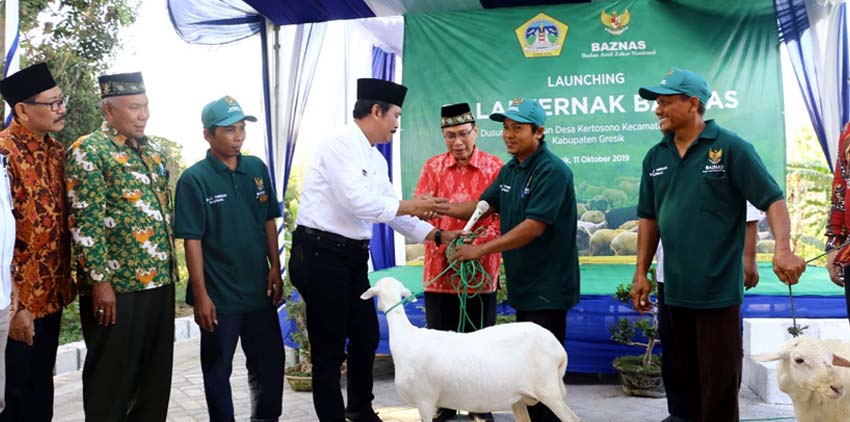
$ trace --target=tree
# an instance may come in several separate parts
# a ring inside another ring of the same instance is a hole
[[[65,129],[55,136],[66,145],[99,127],[102,119],[98,106],[99,94],[96,78],[106,70],[109,62],[120,45],[119,34],[121,29],[133,23],[138,2],[133,0],[20,0],[21,46],[25,54],[21,59],[21,67],[43,61],[47,63],[59,85],[70,98]]]

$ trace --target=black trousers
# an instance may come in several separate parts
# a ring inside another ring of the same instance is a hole
[[[563,310],[547,310],[525,311],[516,310],[517,322],[527,321],[535,323],[552,332],[558,340],[563,347],[566,334],[566,317],[567,311]],[[560,420],[554,413],[541,403],[528,408],[529,415],[532,422],[559,422]]]
[[[116,295],[116,324],[111,326],[100,326],[92,313],[92,297],[80,296],[80,315],[87,352],[82,376],[83,386],[83,404],[87,422],[153,422],[166,420],[171,386],[174,334],[174,285]]]
[[[251,398],[251,422],[277,422],[282,412],[283,381],[284,375],[284,355],[282,337],[275,307],[269,302],[267,306],[257,311],[234,314],[217,314],[218,324],[211,333],[201,329],[201,338],[200,351],[206,401],[211,422],[234,422],[234,411],[230,381],[233,358],[237,343],[241,338],[241,345],[245,354]]]
[[[424,298],[425,302],[426,324],[428,328],[446,331],[458,331],[460,319],[460,300],[457,294],[447,293],[438,293],[424,292]],[[495,325],[496,316],[496,292],[478,295],[467,299],[466,312],[469,318],[466,322],[464,332],[476,331],[474,327],[482,328]]]
[[[347,414],[353,416],[372,413],[373,387],[372,370],[379,337],[376,309],[373,300],[363,301],[359,296],[370,287],[367,275],[369,250],[368,243],[348,240],[334,235],[309,234],[299,228],[294,232],[289,267],[291,280],[305,301],[308,335],[310,343],[313,372],[312,376],[314,406],[320,422],[344,422]],[[347,406],[344,408],[340,385],[340,368],[346,357],[346,340],[348,340],[347,355]]]
[[[687,419],[691,415],[687,389],[682,380],[679,356],[673,337],[671,316],[669,307],[664,304],[664,283],[660,282],[658,286],[658,336],[664,349],[661,356],[662,364],[662,375],[666,396],[668,411],[669,415]]]
[[[58,345],[62,310],[35,320],[35,334],[32,347],[9,337],[5,354],[6,379],[5,408],[0,415],[0,421],[11,421],[32,422],[51,421],[53,417],[54,392],[53,373]]]
[[[681,367],[682,382],[687,388],[691,412],[691,421],[696,422],[735,422],[739,420],[738,394],[741,380],[742,362],[742,337],[740,325],[740,305],[715,309],[697,309],[669,306],[671,317],[673,342],[677,350]]]

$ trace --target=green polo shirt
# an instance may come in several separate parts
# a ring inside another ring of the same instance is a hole
[[[500,215],[502,233],[506,233],[526,219],[532,219],[547,224],[543,234],[523,247],[503,252],[509,303],[516,309],[524,311],[543,310],[568,310],[580,300],[580,279],[576,238],[576,202],[572,172],[564,162],[548,150],[546,143],[541,143],[539,148],[521,163],[515,157],[504,165],[496,179],[481,195],[481,199],[487,201]]]
[[[267,168],[260,159],[250,156],[239,156],[237,168],[232,171],[208,151],[206,158],[184,171],[177,184],[175,198],[175,218],[174,231],[177,238],[200,240],[202,244],[205,285],[218,313],[239,313],[257,310],[268,304],[270,300],[266,295],[269,266],[267,245],[266,222],[280,216],[280,210]],[[193,305],[191,284],[187,290],[186,303]]]
[[[665,303],[674,306],[704,309],[720,308],[742,304],[743,298],[743,253],[746,222],[746,200],[761,210],[765,210],[774,202],[784,198],[781,189],[768,172],[753,146],[731,131],[721,128],[712,120],[708,120],[701,134],[680,159],[672,134],[665,135],[661,142],[649,150],[643,162],[638,211],[639,218],[656,219],[664,245]]]

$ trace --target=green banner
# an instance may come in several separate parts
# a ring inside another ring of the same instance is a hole
[[[652,103],[639,98],[638,87],[657,84],[671,67],[688,69],[704,75],[713,90],[705,115],[753,143],[772,175],[784,187],[785,169],[785,138],[777,24],[772,0],[696,2],[647,0],[597,1],[586,4],[489,10],[485,11],[406,15],[403,83],[410,88],[403,110],[401,148],[403,192],[407,198],[412,194],[425,159],[446,151],[439,127],[441,104],[469,102],[479,123],[478,147],[509,160],[501,139],[501,124],[487,119],[488,114],[504,111],[512,99],[519,97],[538,99],[547,111],[546,140],[554,153],[564,159],[575,173],[577,199],[586,209],[627,214],[636,204],[642,157],[661,137]]]

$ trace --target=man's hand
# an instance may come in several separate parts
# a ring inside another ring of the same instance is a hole
[[[789,250],[785,249],[774,253],[773,260],[773,269],[779,279],[784,283],[790,285],[798,283],[800,275],[805,271],[806,265],[805,261],[800,257],[796,255]]]
[[[457,248],[455,253],[450,259],[451,262],[457,260],[464,261],[478,259],[484,255],[482,245],[463,244]]]
[[[632,304],[633,308],[638,312],[642,314],[651,310],[652,304],[649,299],[649,295],[651,291],[651,285],[645,274],[641,275],[635,275],[633,279],[633,285],[631,290]]]
[[[200,294],[196,294],[194,298],[194,317],[195,321],[199,326],[202,329],[208,332],[213,332],[215,327],[218,323],[217,319],[215,306],[207,294],[205,292]]]
[[[442,232],[441,239],[442,244],[448,244],[450,243],[459,237],[464,234],[462,230],[448,230]]]
[[[16,313],[9,326],[9,337],[20,342],[27,344],[28,346],[32,346],[35,333],[34,326],[34,319],[32,314],[26,309],[19,309]]]
[[[844,270],[842,264],[836,264],[835,260],[840,249],[835,249],[827,254],[827,267],[831,281],[838,286],[843,287],[845,282],[844,277]]]
[[[423,219],[429,219],[434,217],[434,216],[443,214],[449,210],[449,201],[445,198],[437,198],[425,195],[425,196],[415,197],[409,200],[405,201],[404,208],[400,207],[400,211],[399,214],[408,214],[419,217]]]
[[[744,259],[744,282],[745,290],[748,290],[757,286],[760,278],[758,271],[757,263],[753,260]]]
[[[106,326],[116,324],[117,313],[116,304],[116,296],[110,282],[101,282],[95,284],[92,288],[92,312],[99,325]]]
[[[283,292],[282,280],[280,266],[277,265],[270,268],[267,278],[267,296],[272,298],[273,303],[276,307],[281,300]]]

